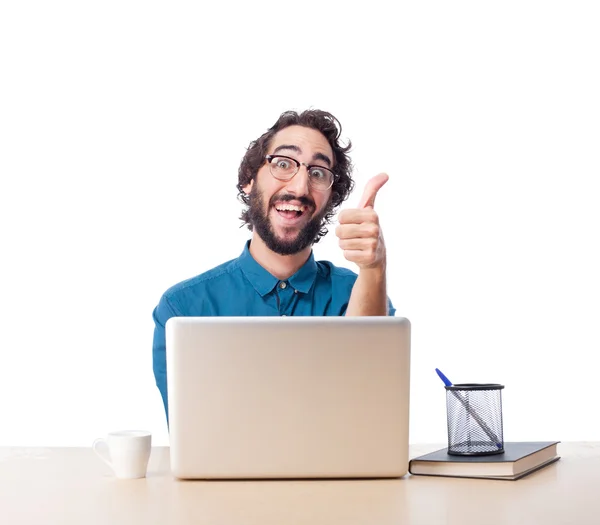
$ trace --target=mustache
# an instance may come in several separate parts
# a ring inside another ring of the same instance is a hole
[[[273,196],[270,200],[270,207],[276,202],[288,202],[294,200],[299,201],[303,205],[305,205],[312,209],[315,209],[315,205],[312,200],[305,196],[299,197],[289,194],[282,195],[277,195]]]

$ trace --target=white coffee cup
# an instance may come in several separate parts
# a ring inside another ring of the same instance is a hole
[[[144,478],[146,475],[148,463],[151,451],[151,433],[146,431],[132,430],[109,432],[106,439],[102,438],[98,438],[93,442],[92,447],[94,451],[113,471],[116,477],[122,479],[131,479]],[[110,460],[98,451],[98,445],[105,445],[108,449]]]

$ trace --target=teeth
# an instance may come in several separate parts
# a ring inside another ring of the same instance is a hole
[[[306,207],[307,206],[297,206],[289,204],[281,204],[283,205],[278,205],[277,204],[276,209],[280,211],[294,211],[301,212],[305,211]]]

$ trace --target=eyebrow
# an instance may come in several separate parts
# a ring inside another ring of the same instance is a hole
[[[276,153],[282,150],[290,150],[295,152],[301,154],[302,152],[301,148],[295,145],[288,145],[285,144],[278,146],[274,149],[273,153]],[[322,153],[318,152],[313,155],[312,161],[321,160],[327,163],[331,168],[332,164],[331,159],[326,155]]]

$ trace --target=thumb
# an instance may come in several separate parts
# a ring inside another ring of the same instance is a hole
[[[366,185],[362,196],[359,202],[358,208],[374,207],[375,199],[377,193],[386,182],[388,181],[389,177],[386,173],[380,173],[369,180]]]

